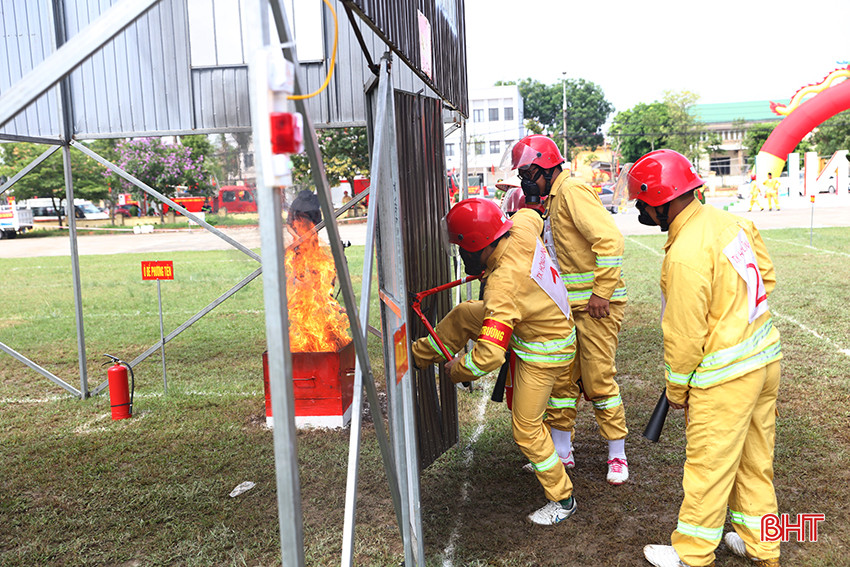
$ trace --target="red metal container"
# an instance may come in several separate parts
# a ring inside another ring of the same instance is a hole
[[[295,402],[296,427],[328,427],[333,428],[344,427],[350,422],[354,380],[355,353],[354,344],[350,342],[337,352],[292,352],[294,402]],[[268,379],[267,353],[263,352],[263,368],[266,403],[266,421],[269,426],[273,426],[273,420]]]

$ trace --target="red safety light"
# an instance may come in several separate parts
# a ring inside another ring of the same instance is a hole
[[[295,113],[275,112],[270,114],[271,134],[272,154],[291,154],[300,153],[303,149],[303,138],[301,116]]]

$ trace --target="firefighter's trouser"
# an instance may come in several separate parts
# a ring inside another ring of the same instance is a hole
[[[767,205],[769,209],[775,208],[777,211],[780,210],[777,193],[770,192],[766,194]]]
[[[626,425],[624,408],[618,385],[615,380],[616,371],[615,358],[618,342],[618,336],[625,310],[625,303],[613,302],[609,304],[610,315],[606,318],[593,319],[586,310],[572,310],[576,328],[576,356],[572,371],[572,380],[577,383],[580,378],[583,391],[593,404],[595,415],[602,437],[608,440],[617,440],[625,438],[628,432]],[[575,421],[575,409],[571,417]],[[562,428],[553,423],[553,427]],[[570,421],[565,417],[564,422]]]
[[[548,498],[552,500],[564,500],[571,495],[572,485],[557,454],[547,425],[568,431],[572,430],[575,417],[575,403],[578,397],[578,387],[572,382],[570,370],[572,360],[560,365],[525,362],[517,357],[514,362],[513,373],[512,429],[515,441],[523,453],[534,466],[539,480]],[[484,317],[484,302],[472,300],[457,305],[435,327],[435,332],[453,356],[467,344],[467,340],[475,340],[480,332]],[[421,368],[428,364],[446,361],[433,338],[427,336],[413,342],[412,351],[416,365]]]
[[[692,566],[710,565],[715,558],[714,551],[722,537],[727,503],[735,530],[745,543],[748,556],[760,559],[771,559],[779,556],[779,542],[761,542],[760,523],[763,514],[777,514],[777,503],[773,483],[776,402],[780,377],[780,362],[776,361],[740,377],[707,389],[693,388],[689,389],[686,459],[683,478],[684,498],[680,509],[677,528],[671,536],[672,543],[683,563]]]
[[[535,468],[536,474],[549,500],[558,501],[569,498],[572,493],[572,484],[557,453],[548,428],[544,423],[555,383],[570,383],[570,362],[561,365],[529,363],[518,357],[514,379],[514,386],[512,416],[512,426],[514,439],[522,452]]]
[[[749,206],[749,211],[752,211],[753,208],[756,204],[762,211],[764,207],[761,204],[759,200],[759,196],[757,195],[753,195],[755,196],[751,196]]]

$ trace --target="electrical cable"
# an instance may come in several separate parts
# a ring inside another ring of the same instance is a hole
[[[334,40],[328,73],[322,86],[313,93],[301,95],[291,95],[287,97],[290,100],[301,100],[310,98],[317,95],[327,88],[333,73],[338,44],[338,27],[337,16],[329,0],[323,0],[325,4],[331,12],[334,23]]]

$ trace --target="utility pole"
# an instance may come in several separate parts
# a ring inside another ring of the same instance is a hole
[[[566,70],[562,74],[563,109],[563,127],[564,149],[564,158],[570,163],[569,154],[569,148],[567,132],[567,112],[566,89]],[[573,176],[572,167],[571,162],[569,165],[570,176]]]

